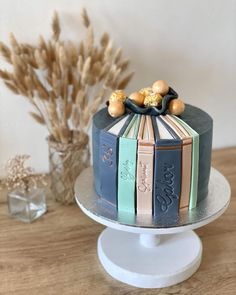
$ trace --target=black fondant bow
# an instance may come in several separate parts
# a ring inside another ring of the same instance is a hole
[[[178,98],[178,95],[170,86],[169,91],[164,97],[163,96],[162,102],[160,107],[141,107],[137,105],[134,101],[129,98],[126,99],[124,103],[125,103],[125,105],[131,112],[139,114],[143,114],[147,115],[158,116],[165,113],[168,109],[168,105],[171,100],[174,99]]]

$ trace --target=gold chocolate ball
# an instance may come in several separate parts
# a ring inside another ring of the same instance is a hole
[[[118,101],[123,102],[124,102],[124,101],[126,98],[127,97],[124,91],[122,90],[115,90],[111,95],[109,99],[109,101],[110,103]]]
[[[116,102],[111,102],[108,107],[108,112],[111,116],[115,118],[121,116],[125,113],[125,104],[124,106],[123,102],[119,101],[114,101]]]
[[[142,93],[138,92],[133,92],[133,93],[129,95],[129,98],[135,102],[136,104],[140,106],[143,105],[145,97]]]
[[[145,97],[144,104],[146,106],[159,106],[161,104],[162,100],[163,97],[160,94],[154,93],[151,94]]]
[[[179,99],[174,99],[170,101],[168,108],[170,113],[174,115],[178,115],[177,116],[182,114],[183,113],[185,109],[185,105],[183,101],[182,100],[178,98]]]
[[[146,96],[152,93],[153,92],[151,87],[145,87],[147,88],[142,88],[142,89],[138,91],[145,96]]]
[[[167,83],[163,80],[159,80],[155,82],[154,83],[152,87],[153,92],[156,93],[161,94],[163,96],[167,94],[169,90],[169,87]]]

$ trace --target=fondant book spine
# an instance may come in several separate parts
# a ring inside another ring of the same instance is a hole
[[[117,173],[118,159],[119,143],[118,137],[123,134],[133,117],[133,114],[127,116],[128,117],[123,126],[119,132],[118,136],[111,133],[109,133],[109,129],[121,120],[124,116],[115,121],[115,123],[111,124],[101,131],[100,138],[99,166],[100,174],[100,194],[101,198],[113,205],[117,207]]]
[[[180,205],[180,209],[188,208],[189,204],[191,187],[191,173],[192,167],[191,169],[192,163],[192,139],[190,138],[188,139],[183,139],[182,150],[182,175],[181,192]]]
[[[136,160],[137,140],[123,137],[121,137],[119,141],[119,151],[118,182],[118,211],[124,211],[132,213],[135,213],[135,184],[136,176],[135,178],[136,166]]]
[[[155,181],[154,186],[154,195],[153,204],[154,216],[160,217],[167,215],[177,216],[179,209],[179,201],[181,190],[181,140],[160,140],[156,142],[155,151],[155,158],[154,177]]]
[[[197,203],[198,191],[198,179],[199,159],[199,134],[186,123],[177,117],[174,117],[175,121],[176,120],[191,134],[192,138],[192,160],[191,179],[191,186],[190,195],[189,208],[190,210],[196,207]]]
[[[100,196],[101,196],[101,179],[100,166],[101,162],[100,153],[100,148],[101,138],[100,138],[102,130],[105,130],[110,128],[122,119],[124,116],[114,120],[110,115],[106,112],[103,119],[99,122],[101,124],[97,127],[93,121],[92,134],[93,134],[92,139],[93,160],[94,183],[96,193]],[[94,117],[93,120],[94,122]]]
[[[181,190],[179,206],[180,209],[185,209],[189,207],[190,194],[191,188],[191,181],[192,159],[192,139],[188,132],[181,127],[176,121],[168,115],[166,115],[164,119],[167,122],[173,127],[180,136],[182,140],[182,167]]]
[[[107,132],[104,129],[101,133],[100,140],[100,172],[101,182],[100,180],[101,188],[101,197],[108,202],[114,206],[117,206],[117,173],[116,169],[117,165],[117,151],[118,139],[116,135]]]
[[[154,148],[153,144],[139,142],[138,144],[138,148],[137,171],[137,191],[136,195],[137,201],[137,214],[152,214],[152,200],[153,188],[152,190],[153,184],[153,166],[154,152]]]
[[[166,119],[166,120],[173,124],[182,135],[182,173],[181,190],[180,205],[180,209],[185,209],[189,207],[190,196],[191,188],[191,182],[192,160],[192,138],[191,136],[178,122],[168,115],[167,114]]]

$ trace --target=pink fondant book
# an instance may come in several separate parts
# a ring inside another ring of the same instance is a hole
[[[153,170],[154,148],[154,135],[151,117],[142,115],[140,125],[138,136],[138,144],[137,167],[137,174],[136,181],[137,185],[136,190],[136,203],[137,207],[136,208],[137,214],[148,214],[152,215],[152,198],[153,190],[152,192],[153,184]]]

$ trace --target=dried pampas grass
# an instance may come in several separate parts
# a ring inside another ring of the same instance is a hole
[[[77,44],[70,41],[64,41],[60,39],[61,29],[59,18],[57,12],[54,13],[52,20],[52,38],[46,41],[43,36],[39,36],[38,44],[34,45],[18,42],[14,35],[10,33],[10,47],[0,41],[0,53],[7,63],[11,64],[13,71],[0,70],[0,77],[8,88],[16,94],[20,94],[26,97],[33,107],[33,111],[29,113],[33,119],[40,124],[46,125],[49,132],[49,136],[56,142],[61,143],[69,143],[74,141],[72,130],[79,132],[86,133],[90,124],[92,115],[97,111],[102,102],[104,102],[109,92],[115,89],[124,89],[132,78],[134,72],[126,73],[129,64],[129,60],[123,58],[121,48],[115,48],[111,39],[107,33],[103,33],[98,44],[95,43],[93,26],[86,10],[84,8],[81,15],[83,25],[86,31],[86,37]]]

